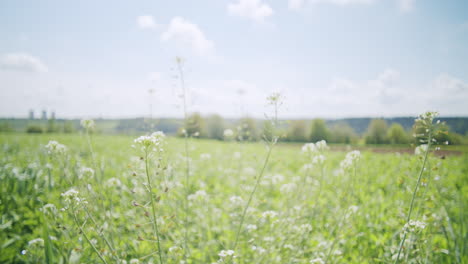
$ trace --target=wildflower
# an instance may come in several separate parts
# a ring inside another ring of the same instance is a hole
[[[321,155],[314,156],[313,160],[312,158],[312,163],[315,164],[323,164],[326,159],[325,156],[320,154]]]
[[[428,146],[427,144],[423,144],[415,148],[415,155],[421,155],[425,154],[426,150],[427,152]]]
[[[83,204],[87,204],[87,200],[86,202],[85,199],[78,197],[79,192],[76,190],[72,188],[70,189],[64,193],[61,194],[62,197],[64,197],[64,199],[67,204],[71,204],[73,201],[77,205]]]
[[[319,264],[325,264],[325,262],[322,258],[318,257],[319,258],[311,259],[309,263],[316,264],[316,263]]]
[[[409,222],[404,225],[403,230],[404,233],[411,232],[419,232],[426,228],[426,223],[421,221],[415,220],[410,220]]]
[[[48,143],[45,147],[49,155],[59,154],[63,154],[65,153],[67,149],[65,145],[59,143],[56,141],[52,140],[48,142]]]
[[[135,145],[133,145],[134,147],[139,146],[143,152],[148,153],[154,151],[163,151],[163,147],[164,141],[165,136],[163,132],[159,131],[155,132],[148,136],[141,136],[135,139],[134,141]]]
[[[296,189],[297,185],[294,183],[286,183],[288,184],[283,184],[280,188],[280,192],[283,193],[290,193],[294,191]]]
[[[260,254],[265,253],[266,251],[265,249],[259,246],[256,246],[254,245],[250,248],[254,251],[256,251]]]
[[[304,144],[302,148],[302,152],[307,153],[319,153],[328,150],[328,148],[327,144],[325,140],[322,140],[315,143],[308,143]]]
[[[202,190],[199,190],[197,191],[193,194],[191,194],[188,196],[188,200],[192,200],[190,201],[197,200],[202,200],[206,198],[207,196],[207,195],[206,191]]]
[[[278,214],[277,212],[273,211],[269,210],[271,211],[266,211],[262,213],[262,218],[273,218],[277,216]]]
[[[94,171],[92,168],[84,167],[83,166],[80,170],[80,178],[82,177],[89,178],[93,177],[95,172]]]
[[[247,231],[253,231],[257,230],[257,226],[253,224],[250,224],[246,226]]]
[[[283,96],[279,92],[275,92],[268,96],[267,99],[268,104],[273,105],[283,104],[282,103]]]
[[[107,184],[110,186],[119,187],[121,186],[121,181],[118,179],[113,177],[107,180]]]
[[[360,151],[355,150],[348,153],[347,154],[344,160],[340,163],[340,167],[344,170],[352,168],[359,160],[361,156],[361,155]]]
[[[131,259],[129,263],[132,264],[138,264],[141,262],[137,259]]]
[[[229,199],[232,204],[236,206],[238,206],[242,204],[243,203],[243,199],[241,197],[237,196],[231,196]]]
[[[82,127],[86,129],[86,130],[90,130],[94,129],[95,125],[95,124],[94,120],[90,119],[82,119],[80,123]]]
[[[230,256],[234,256],[234,253],[236,253],[232,250],[221,250],[219,254],[217,255],[223,258],[226,257]]]
[[[39,246],[43,246],[44,244],[44,240],[41,238],[38,238],[34,239],[28,242],[28,246],[32,246],[36,244],[41,245]]]

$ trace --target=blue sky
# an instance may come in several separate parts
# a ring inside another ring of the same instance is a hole
[[[468,2],[460,0],[277,0],[117,1],[5,1],[0,2],[0,116],[26,116],[29,109],[55,111],[58,117],[125,117],[148,116],[151,102],[154,116],[182,116],[180,89],[174,76],[175,56],[184,57],[190,111],[198,111],[204,114],[217,113],[227,117],[246,115],[261,117],[266,110],[265,97],[273,91],[283,92],[285,99],[282,117],[316,117],[403,116],[414,115],[429,110],[438,110],[444,116],[467,116],[468,110]],[[151,96],[149,89],[155,89]]]

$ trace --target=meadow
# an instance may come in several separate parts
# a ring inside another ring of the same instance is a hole
[[[329,147],[324,141],[304,146],[271,141],[260,143],[240,142],[232,139],[224,141],[174,138],[156,134],[140,137],[86,134],[51,134],[35,135],[16,133],[0,134],[1,157],[0,162],[0,263],[310,263],[468,263],[468,228],[466,204],[468,196],[468,154],[439,156],[434,148],[426,149],[419,147],[415,153],[355,151],[353,146]]]

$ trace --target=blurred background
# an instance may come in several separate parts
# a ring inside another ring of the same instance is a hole
[[[183,125],[199,132],[200,137],[222,139],[224,129],[247,130],[252,141],[260,139],[265,127],[264,114],[268,112],[265,101],[267,95],[275,91],[284,95],[284,102],[280,112],[284,141],[306,141],[320,139],[342,143],[362,142],[407,144],[412,141],[412,125],[417,114],[430,110],[439,111],[450,132],[445,139],[452,144],[467,143],[468,119],[468,48],[468,2],[460,0],[269,0],[133,1],[19,1],[0,2],[0,130],[35,133],[78,133],[80,118],[96,118],[96,133],[139,134],[157,129],[176,136]],[[189,118],[184,121],[183,97]],[[182,63],[176,64],[176,57],[183,58]]]

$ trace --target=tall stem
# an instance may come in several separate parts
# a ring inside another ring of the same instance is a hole
[[[188,208],[188,197],[190,189],[189,187],[190,167],[189,155],[188,136],[187,128],[185,127],[184,139],[185,157],[186,162],[185,183],[185,190],[184,209],[185,213],[184,220],[184,244],[185,252],[184,257],[187,262],[187,255],[190,253],[188,245],[188,213],[189,215]],[[182,89],[183,103],[184,118],[185,126],[187,123],[188,115],[187,110],[186,93],[184,75],[182,68],[182,61],[179,57],[176,59],[180,80],[180,84]]]
[[[157,241],[158,252],[159,258],[161,264],[164,263],[162,257],[162,253],[160,244],[160,240],[158,227],[156,215],[155,205],[152,188],[150,177],[148,159],[148,150],[146,150],[145,153],[145,167],[148,185],[150,198],[151,202],[152,212],[153,222],[152,220],[154,236],[156,237]]]
[[[408,214],[406,221],[406,224],[408,224],[411,218],[412,210],[413,212],[414,203],[417,191],[419,187],[425,167],[427,160],[432,140],[432,133],[429,133],[427,148],[425,152],[424,157],[423,163],[418,177],[417,183],[413,192],[413,193]],[[407,232],[404,231],[403,239],[402,240],[399,246],[398,253],[395,262],[394,261],[395,264],[399,262],[400,255],[405,241],[407,236]]]
[[[72,204],[73,218],[75,222],[75,223],[78,227],[88,243],[89,243],[95,252],[103,263],[107,264],[106,260],[103,257],[92,242],[91,242],[86,233],[80,224],[77,218],[77,217],[74,206]]]
[[[258,187],[263,175],[267,165],[274,145],[270,143],[269,148],[269,150],[267,154],[263,165],[258,177],[255,185],[254,188],[250,194],[249,198],[245,207],[242,214],[240,223],[237,230],[236,235],[235,244],[234,242],[233,250],[235,251],[237,246],[240,234],[245,218],[246,214],[254,195]]]

